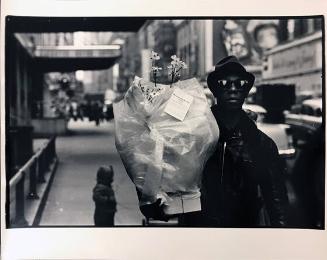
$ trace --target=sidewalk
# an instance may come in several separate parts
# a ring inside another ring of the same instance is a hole
[[[141,225],[143,217],[139,210],[135,187],[127,175],[115,147],[114,140],[114,121],[103,123],[96,127],[94,122],[69,121],[69,129],[73,132],[69,136],[57,137],[56,145],[59,162],[58,166],[42,216],[40,226],[45,225],[61,225],[65,226],[86,225],[93,225],[94,202],[92,200],[92,190],[96,182],[96,172],[99,166],[112,164],[114,169],[115,175],[113,185],[117,202],[117,212],[115,218],[115,225]]]

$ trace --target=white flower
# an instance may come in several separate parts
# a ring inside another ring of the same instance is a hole
[[[172,60],[176,62],[180,61],[180,57],[179,59],[176,55],[172,55],[171,58]]]
[[[135,76],[133,82],[134,85],[139,86],[141,85],[141,80],[143,79],[137,76]]]
[[[153,51],[151,51],[151,57],[150,58],[154,60],[159,60],[160,58],[160,56],[158,55],[159,54]]]
[[[159,70],[163,70],[161,69],[163,68],[154,66],[151,68],[151,71],[155,72],[159,72]]]
[[[183,69],[186,69],[188,67],[186,63],[184,62],[182,62],[181,65]]]
[[[171,62],[169,67],[168,65],[168,69],[172,69],[176,71],[180,70],[181,69],[186,69],[187,67],[186,63],[181,60],[176,55],[172,55],[171,57],[172,61]]]
[[[174,60],[170,62],[172,63],[171,64],[176,67],[178,66],[178,61]]]

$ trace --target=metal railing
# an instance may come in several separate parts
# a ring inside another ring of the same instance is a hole
[[[17,227],[28,226],[29,224],[25,216],[26,211],[25,206],[27,200],[39,200],[38,191],[38,187],[41,184],[46,182],[45,175],[57,157],[56,152],[56,147],[55,145],[56,137],[54,136],[39,150],[26,162],[24,166],[20,168],[14,176],[10,179],[9,184],[9,205],[10,227]]]

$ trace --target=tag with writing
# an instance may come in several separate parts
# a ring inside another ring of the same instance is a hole
[[[184,92],[183,90],[176,88],[169,99],[164,111],[165,112],[172,116],[181,121],[183,121],[188,111],[193,100],[193,97]]]

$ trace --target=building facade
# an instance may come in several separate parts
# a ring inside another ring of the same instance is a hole
[[[322,43],[321,18],[315,19],[294,19],[281,21],[280,26],[283,28],[282,31],[286,32],[281,40],[281,43],[277,46],[265,52],[265,62],[264,69],[262,74],[263,78],[263,83],[268,84],[277,84],[281,83],[286,84],[294,84],[297,96],[301,95],[304,92],[310,92],[319,97],[322,93],[322,61],[323,57],[322,52]]]
[[[83,76],[82,80],[84,88],[84,92],[87,94],[100,94],[98,93],[104,94],[107,89],[113,89],[112,82],[113,84],[112,75],[112,68],[102,70],[95,70],[83,71]],[[83,46],[102,45],[109,45],[112,41],[113,33],[109,32],[74,32],[73,34],[74,46],[78,46],[83,47]]]

